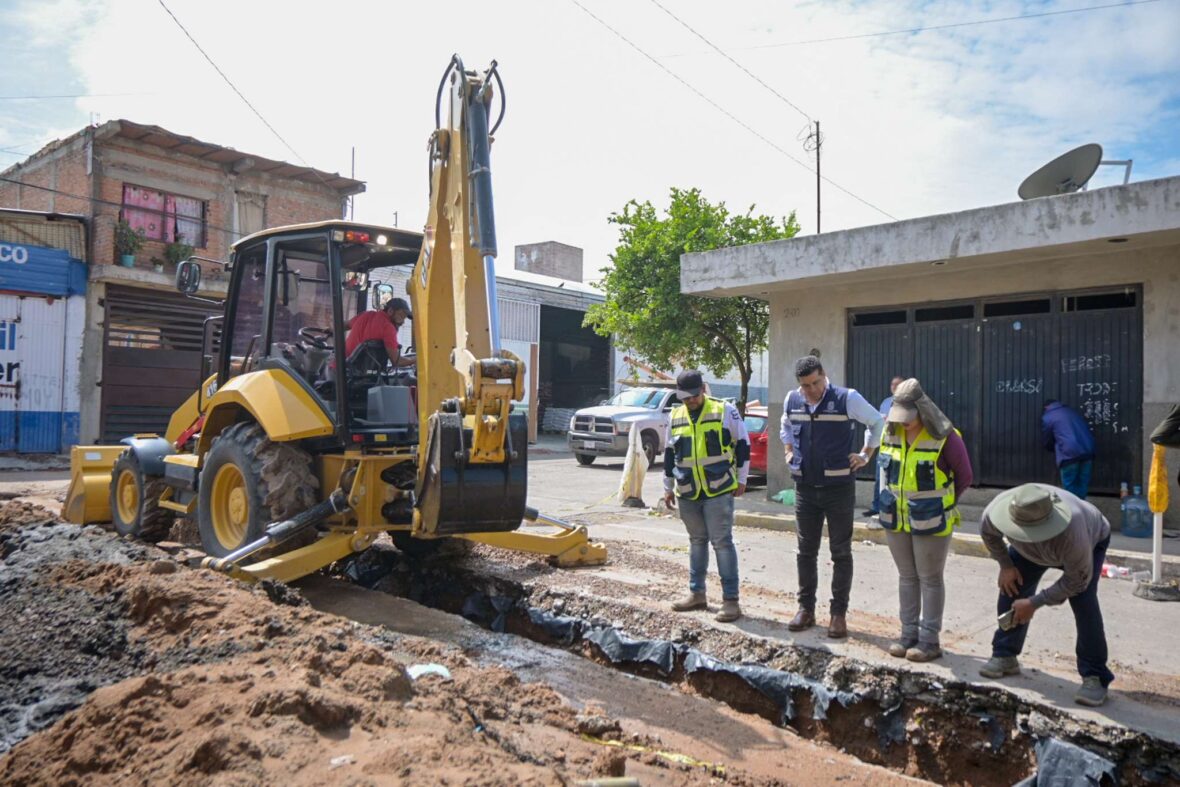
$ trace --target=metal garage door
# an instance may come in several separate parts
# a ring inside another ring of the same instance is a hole
[[[105,297],[101,433],[101,442],[112,443],[127,435],[140,432],[164,433],[173,410],[190,396],[199,383],[202,332],[205,318],[213,313],[208,306],[175,294],[153,290],[108,286]]]
[[[864,392],[875,404],[885,395],[889,377],[894,373],[913,374],[965,435],[979,485],[1008,486],[1032,480],[1049,481],[1057,477],[1052,455],[1041,447],[1040,418],[1045,399],[1056,398],[1080,411],[1093,429],[1098,448],[1091,487],[1094,492],[1115,493],[1121,481],[1141,482],[1142,326],[1140,289],[1129,287],[1115,290],[1009,296],[967,303],[931,304],[850,314],[847,384]]]

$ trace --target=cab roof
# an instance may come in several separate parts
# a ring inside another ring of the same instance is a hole
[[[355,248],[362,254],[345,254],[343,262],[346,269],[366,269],[395,265],[412,264],[417,261],[424,237],[422,233],[388,226],[343,220],[323,221],[273,227],[254,233],[235,242],[231,248],[236,252],[248,245],[273,237],[297,235],[320,230],[365,231],[375,238],[379,235],[386,235],[389,242],[381,247],[374,244],[356,244]]]

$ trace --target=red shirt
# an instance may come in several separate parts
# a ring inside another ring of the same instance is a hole
[[[355,350],[362,342],[376,339],[383,341],[391,362],[395,362],[398,357],[399,345],[397,329],[392,320],[384,311],[376,310],[370,310],[358,315],[353,319],[351,327],[346,337],[345,350],[345,357],[350,358]]]

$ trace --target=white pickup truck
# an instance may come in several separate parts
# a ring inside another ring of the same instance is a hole
[[[675,396],[675,388],[630,388],[619,393],[606,404],[577,410],[570,423],[567,441],[579,465],[591,465],[598,456],[624,457],[627,451],[630,431],[639,430],[642,447],[650,466],[662,457],[671,411],[679,403]]]

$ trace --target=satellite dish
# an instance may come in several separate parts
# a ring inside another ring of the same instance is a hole
[[[1051,161],[1034,172],[1023,181],[1018,190],[1018,196],[1024,200],[1074,192],[1082,189],[1096,171],[1101,161],[1103,152],[1102,147],[1094,142],[1079,147],[1066,153]]]

